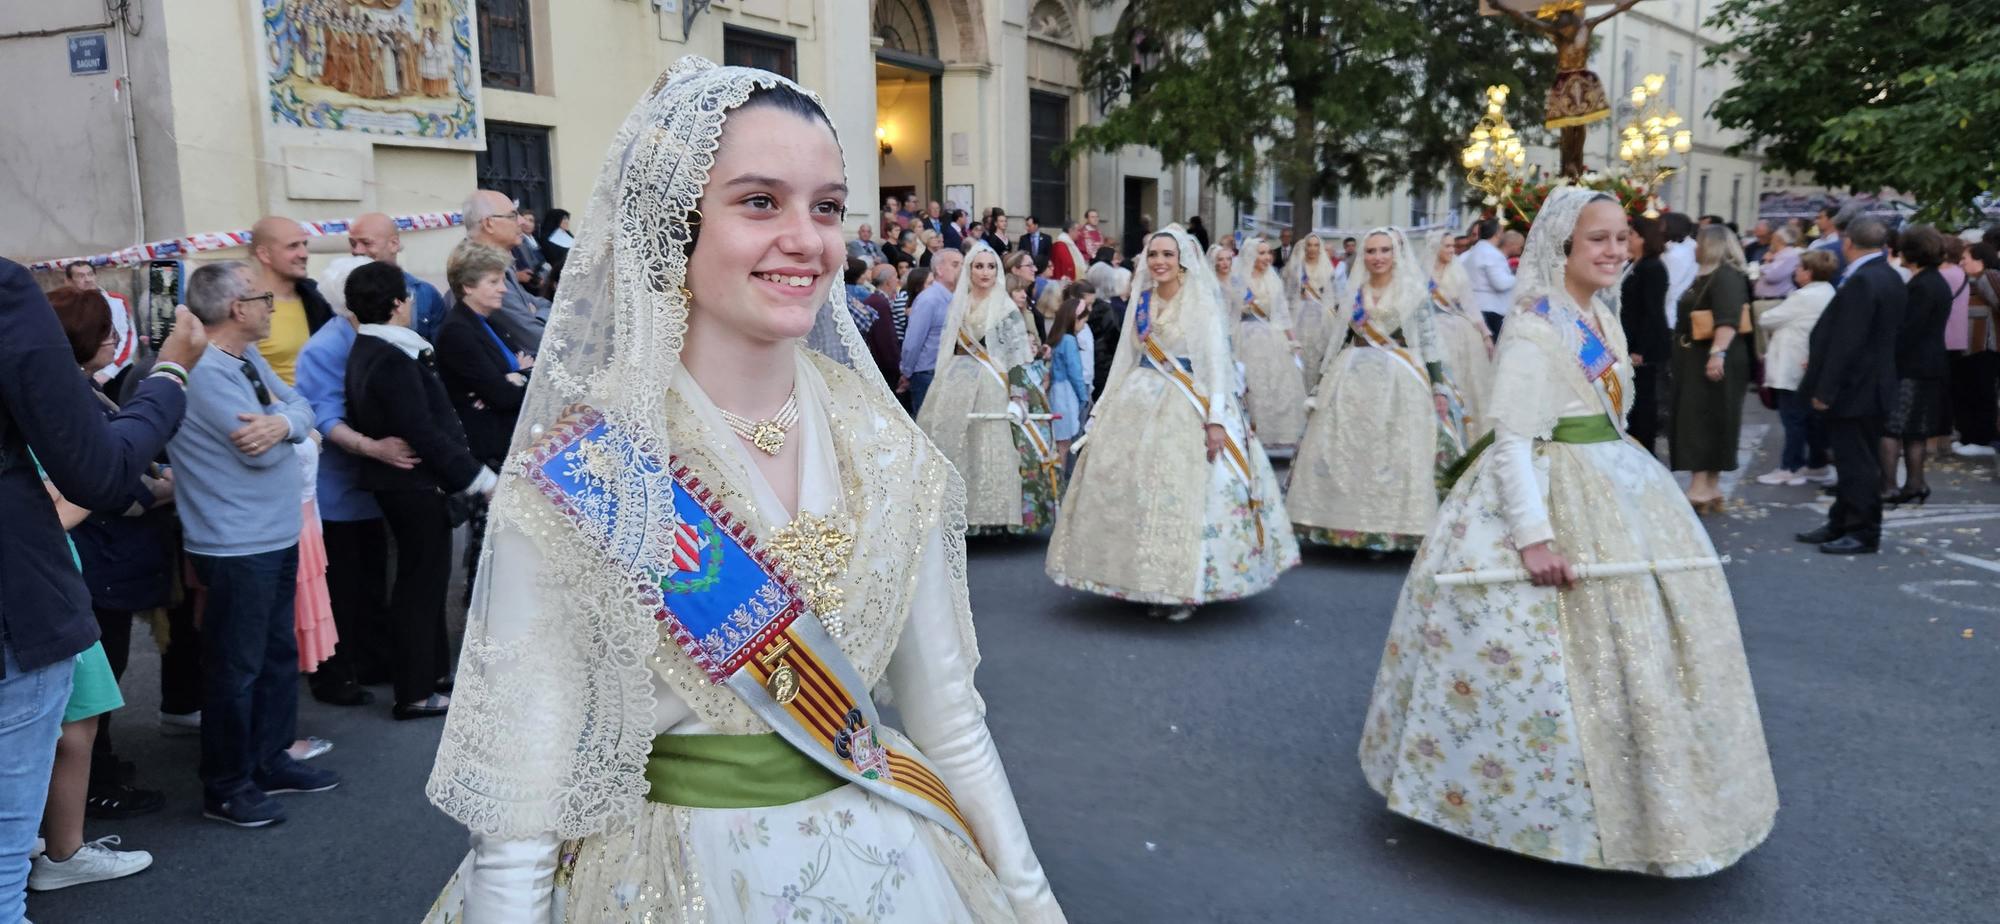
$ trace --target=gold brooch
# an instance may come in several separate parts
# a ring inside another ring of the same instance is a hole
[[[840,522],[803,512],[773,536],[767,547],[800,587],[806,601],[833,636],[839,637],[845,628],[840,613],[844,607],[844,592],[839,583],[845,573],[854,545],[854,534]]]

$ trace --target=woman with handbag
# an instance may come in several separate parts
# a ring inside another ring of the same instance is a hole
[[[1673,392],[1670,426],[1671,468],[1693,473],[1686,495],[1698,512],[1721,513],[1724,500],[1719,487],[1720,472],[1735,470],[1744,396],[1750,375],[1750,347],[1736,344],[1737,334],[1750,332],[1749,281],[1741,243],[1726,226],[1712,224],[1698,231],[1696,252],[1697,276],[1679,302],[1672,360]]]
[[[450,701],[439,689],[450,663],[444,617],[450,579],[451,530],[466,519],[471,498],[489,496],[498,477],[469,450],[465,432],[436,369],[430,345],[410,328],[410,297],[400,268],[378,261],[353,270],[345,284],[346,305],[361,325],[346,368],[347,424],[371,439],[402,438],[422,461],[414,468],[402,469],[370,459],[361,460],[359,486],[374,493],[395,543],[395,574],[389,609],[394,642],[391,672],[395,689],[394,717],[400,720],[444,716]]]

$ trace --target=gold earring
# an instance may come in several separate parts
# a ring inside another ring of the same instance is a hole
[[[693,296],[691,291],[684,284],[678,287],[679,294],[682,298],[685,305],[691,307],[693,300]]]

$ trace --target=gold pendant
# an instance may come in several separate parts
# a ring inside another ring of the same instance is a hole
[[[800,587],[806,602],[835,636],[841,633],[840,613],[844,605],[844,592],[839,583],[845,573],[854,545],[854,535],[833,521],[810,514],[801,514],[773,536],[768,547]]]
[[[779,426],[775,420],[764,420],[757,423],[750,437],[750,441],[754,447],[766,454],[774,456],[782,450],[786,442],[786,430]]]
[[[767,679],[767,690],[776,702],[781,705],[790,704],[798,695],[800,689],[796,673],[789,664],[780,664]]]

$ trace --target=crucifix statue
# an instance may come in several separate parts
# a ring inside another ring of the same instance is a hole
[[[1531,15],[1506,3],[1490,4],[1531,30],[1547,35],[1556,43],[1559,72],[1547,95],[1545,126],[1559,131],[1560,173],[1574,178],[1584,173],[1583,152],[1586,126],[1612,114],[1602,80],[1588,68],[1592,33],[1598,25],[1635,5],[1639,0],[1619,0],[1609,10],[1594,17],[1584,18],[1585,0],[1547,0]]]

